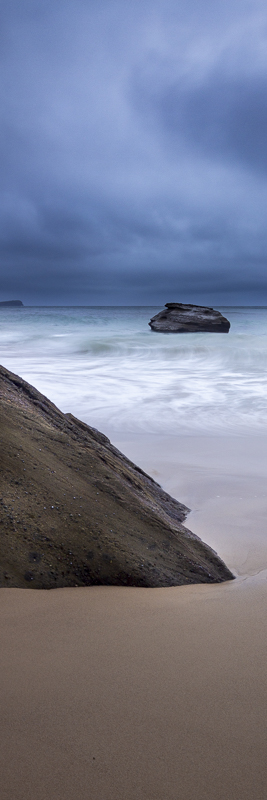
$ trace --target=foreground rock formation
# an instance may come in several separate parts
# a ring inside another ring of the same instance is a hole
[[[153,331],[162,332],[184,333],[187,332],[218,332],[227,333],[230,328],[230,323],[220,312],[211,308],[191,304],[173,303],[166,303],[165,308],[150,320],[149,325]]]
[[[46,398],[19,377],[0,367],[1,483],[0,516],[0,537],[1,543],[0,586],[43,588],[105,584],[158,587],[203,582],[218,582],[231,579],[232,574],[212,550],[182,525],[188,509],[173,499],[153,480],[121,454],[105,436],[69,414],[63,414]]]

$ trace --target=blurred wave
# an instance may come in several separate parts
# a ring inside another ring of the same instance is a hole
[[[154,433],[260,433],[266,428],[267,419],[267,309],[244,308],[220,309],[231,321],[230,334],[160,334],[149,331],[148,322],[158,308],[132,308],[40,308],[2,309],[0,315],[0,349],[1,363],[33,384],[64,411],[69,411],[107,433],[143,431]]]

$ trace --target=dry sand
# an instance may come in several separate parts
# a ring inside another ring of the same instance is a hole
[[[267,800],[266,739],[266,651],[267,549],[263,521],[266,508],[264,498],[254,506],[252,500],[252,481],[256,494],[263,493],[266,469],[260,462],[264,455],[264,441],[220,443],[203,439],[202,451],[197,440],[160,440],[152,437],[138,441],[114,441],[129,456],[152,473],[162,482],[193,509],[189,521],[192,529],[215,546],[230,568],[234,567],[240,578],[223,584],[153,589],[113,587],[95,587],[49,591],[1,589],[1,800]],[[242,487],[245,500],[238,505]],[[244,551],[248,554],[245,573]]]

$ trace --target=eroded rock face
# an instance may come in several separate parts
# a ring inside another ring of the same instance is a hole
[[[230,326],[229,321],[218,311],[212,308],[189,304],[175,303],[166,303],[165,308],[150,320],[149,325],[153,331],[174,333],[197,332],[215,332],[228,333]]]
[[[182,525],[188,509],[163,491],[159,485],[118,451],[104,435],[69,414],[64,414],[45,397],[19,377],[0,367],[1,494],[0,499],[0,586],[39,589],[100,584],[157,587],[230,580],[233,576],[217,554]]]

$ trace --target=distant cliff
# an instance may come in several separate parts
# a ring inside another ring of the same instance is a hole
[[[8,301],[4,301],[0,302],[0,307],[23,307],[23,305],[22,301],[18,300],[12,300]]]

